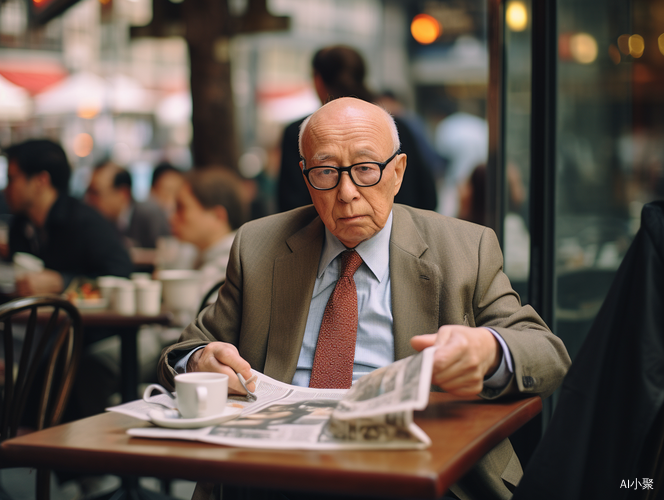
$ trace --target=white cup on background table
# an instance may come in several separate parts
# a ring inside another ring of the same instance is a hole
[[[135,280],[136,296],[136,311],[138,315],[154,316],[158,315],[161,310],[162,283],[160,281],[146,280]]]
[[[119,314],[130,316],[136,314],[136,289],[133,281],[126,279],[120,279],[115,282],[114,288],[113,305],[113,310]]]

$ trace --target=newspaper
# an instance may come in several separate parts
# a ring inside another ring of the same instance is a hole
[[[238,418],[219,425],[195,429],[179,429],[148,427],[128,429],[130,436],[150,438],[192,440],[229,446],[268,449],[338,450],[345,449],[422,449],[430,446],[430,439],[413,421],[413,411],[424,409],[428,403],[432,371],[434,346],[419,353],[376,370],[362,377],[349,389],[315,389],[298,387],[282,383],[257,372],[256,401],[250,402],[243,397],[229,396],[228,404],[243,409]],[[158,406],[139,400],[107,409],[149,421],[149,412]],[[173,403],[167,395],[159,395],[149,400],[169,405]]]

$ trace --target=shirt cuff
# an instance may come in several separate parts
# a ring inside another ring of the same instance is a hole
[[[203,348],[206,346],[202,345],[190,351],[179,359],[173,366],[174,369],[178,374],[187,372],[186,368],[189,360],[192,354],[198,350]]]
[[[503,388],[508,384],[513,373],[513,363],[509,349],[503,338],[494,330],[490,328],[487,328],[494,336],[501,346],[503,355],[499,366],[495,372],[489,378],[484,380],[484,386],[488,388],[495,389]]]

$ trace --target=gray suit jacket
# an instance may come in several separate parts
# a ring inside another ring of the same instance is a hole
[[[493,398],[509,393],[549,396],[560,383],[570,363],[564,345],[547,327],[531,307],[522,305],[502,270],[502,256],[496,236],[490,229],[406,206],[394,205],[390,252],[390,266],[395,357],[399,359],[414,353],[408,341],[415,335],[435,332],[444,324],[492,327],[501,335],[510,349],[514,362],[514,377],[504,390],[483,390],[482,397]],[[215,304],[205,309],[183,333],[179,343],[165,349],[160,360],[160,374],[163,382],[172,386],[174,372],[168,362],[170,352],[190,349],[217,339],[234,344],[252,367],[278,380],[291,382],[299,355],[324,237],[324,227],[312,205],[247,223],[238,232],[232,249],[225,283]],[[523,472],[508,440],[504,441],[478,463],[468,476],[468,486],[461,482],[452,489],[461,498],[510,498],[510,489],[504,484],[515,485]]]

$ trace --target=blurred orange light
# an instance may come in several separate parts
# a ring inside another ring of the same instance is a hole
[[[623,54],[628,55],[630,54],[629,44],[629,40],[630,36],[626,34],[622,34],[624,35],[619,36],[617,41],[618,47]]]
[[[526,7],[522,1],[513,1],[509,3],[506,12],[506,23],[511,30],[517,32],[525,30],[528,22],[528,16]]]
[[[611,44],[608,49],[608,53],[610,58],[613,62],[613,63],[617,65],[621,62],[621,57],[619,49],[613,44]]]
[[[633,35],[629,37],[628,46],[629,44],[629,53],[635,58],[640,58],[643,54],[645,46],[644,40],[642,36],[638,35]]]
[[[664,55],[664,33],[658,37],[658,43],[659,49],[661,54]]]
[[[598,52],[598,48],[596,40],[590,35],[586,33],[578,33],[570,36],[570,51],[573,59],[582,64],[590,64],[596,60]]]
[[[411,23],[411,34],[418,43],[426,45],[434,42],[440,35],[442,31],[441,27],[437,20],[428,14],[418,14]]]
[[[89,155],[92,151],[94,145],[94,141],[90,135],[86,133],[80,133],[74,138],[73,145],[73,150],[75,154],[79,157],[85,157]]]

